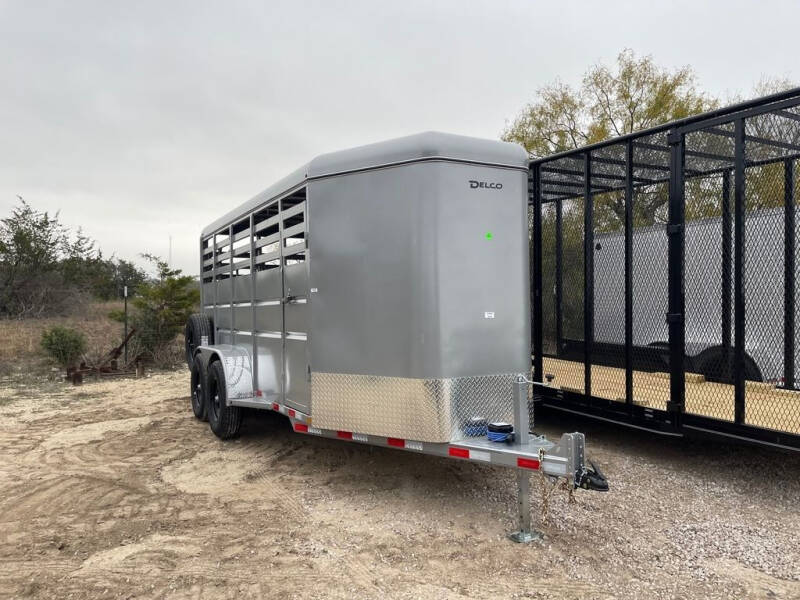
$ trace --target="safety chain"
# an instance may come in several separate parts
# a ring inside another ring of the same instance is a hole
[[[540,448],[539,451],[541,502],[541,511],[540,520],[541,524],[545,524],[548,519],[550,499],[556,490],[561,489],[567,491],[568,500],[568,504],[574,504],[576,501],[574,495],[574,486],[570,484],[568,480],[560,480],[556,478],[551,478],[555,481],[552,484],[548,482],[549,477],[545,474],[543,466],[545,453],[544,448]]]

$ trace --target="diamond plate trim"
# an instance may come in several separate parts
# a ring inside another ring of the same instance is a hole
[[[314,426],[326,429],[358,432],[374,435],[440,443],[465,439],[464,426],[469,420],[476,417],[492,421],[513,422],[513,384],[518,374],[504,374],[445,379],[418,379],[349,374],[321,373],[312,373],[312,405]]]

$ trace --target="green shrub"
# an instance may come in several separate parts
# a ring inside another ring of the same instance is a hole
[[[167,367],[183,360],[184,344],[177,339],[182,333],[188,317],[199,308],[200,295],[193,277],[184,275],[177,269],[171,269],[166,262],[157,257],[146,254],[142,256],[152,262],[156,266],[157,278],[138,287],[136,296],[133,300],[131,323],[136,329],[136,343],[140,349],[140,356],[158,366]]]
[[[59,326],[55,326],[43,332],[41,343],[42,348],[54,359],[65,368],[75,365],[85,351],[86,347],[86,338],[81,332],[71,329]]]

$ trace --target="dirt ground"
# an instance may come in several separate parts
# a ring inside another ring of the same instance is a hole
[[[137,379],[94,381],[77,388],[54,382],[25,385],[18,379],[0,379],[0,597],[9,598],[717,598],[800,598],[800,455],[711,443],[672,441],[587,421],[547,420],[536,429],[556,437],[561,430],[585,430],[590,456],[604,466],[612,488],[607,494],[578,491],[571,506],[562,492],[552,498],[545,541],[520,547],[505,538],[514,525],[515,484],[512,471],[295,434],[280,416],[249,414],[239,440],[223,443],[190,414],[187,372],[177,371]]]

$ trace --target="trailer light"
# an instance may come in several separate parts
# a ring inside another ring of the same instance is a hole
[[[289,408],[287,412],[289,417],[293,418],[297,415],[296,414],[295,410]]]
[[[353,438],[353,433],[348,431],[337,431],[337,437],[341,439],[350,440],[354,439]]]
[[[256,389],[255,394],[257,397],[262,397],[263,395],[261,390],[257,390]]]
[[[294,430],[295,432],[308,433],[308,425],[307,425],[303,423],[294,423]]]
[[[520,457],[517,460],[517,466],[523,468],[537,470],[540,468],[540,461],[537,459],[531,459]]]
[[[277,403],[273,403],[272,406],[272,410],[276,411],[280,411],[280,405]]]
[[[389,437],[391,438],[387,438],[387,443],[388,445],[393,447],[404,448],[405,446],[405,439],[393,438]]]
[[[448,448],[448,454],[453,457],[467,459],[470,457],[470,452],[468,449],[453,447]]]

